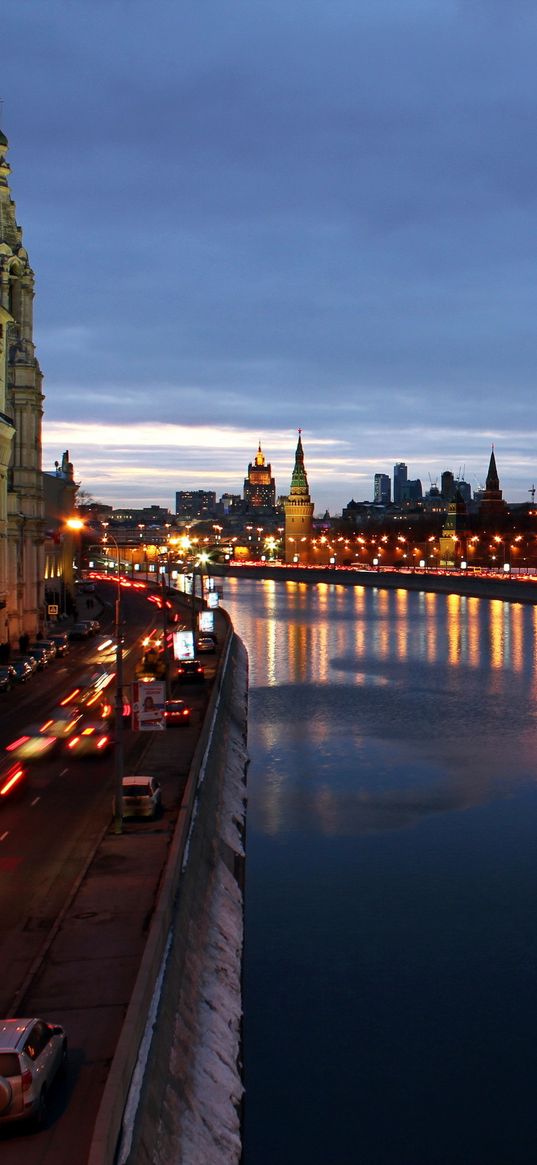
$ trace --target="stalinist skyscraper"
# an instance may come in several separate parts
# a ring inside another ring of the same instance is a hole
[[[294,561],[306,565],[310,562],[314,504],[310,500],[307,477],[304,465],[304,456],[301,438],[301,429],[299,434],[290,492],[284,504],[285,520],[285,561],[290,563]]]
[[[6,157],[9,142],[0,131],[0,645],[9,640],[13,643],[24,630],[33,636],[43,620],[43,501],[41,424],[43,411],[42,378],[33,343],[33,317],[34,277],[23,242],[9,186],[10,167]]]

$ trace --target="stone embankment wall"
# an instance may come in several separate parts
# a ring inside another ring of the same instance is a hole
[[[248,663],[246,649],[230,628],[220,676],[209,704],[172,843],[170,855],[139,976],[110,1072],[96,1128],[89,1165],[160,1165],[164,1162],[213,1165],[238,1165],[242,1154],[240,1115],[243,1088],[240,1059],[242,1006],[243,880],[247,755],[246,750]],[[117,1155],[118,1114],[125,1112]]]

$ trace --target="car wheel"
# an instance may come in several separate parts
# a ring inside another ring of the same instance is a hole
[[[37,1129],[43,1129],[46,1125],[48,1114],[47,1099],[46,1088],[43,1087],[39,1096],[38,1106],[34,1118],[34,1124]]]
[[[12,1089],[8,1080],[3,1077],[0,1077],[0,1115],[8,1110],[12,1097]]]

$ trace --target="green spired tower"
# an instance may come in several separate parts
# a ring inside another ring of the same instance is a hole
[[[285,522],[285,562],[308,565],[311,558],[311,544],[313,528],[313,515],[314,505],[310,499],[307,477],[304,464],[304,456],[300,428],[295,456],[295,463],[293,471],[290,492],[284,504]]]

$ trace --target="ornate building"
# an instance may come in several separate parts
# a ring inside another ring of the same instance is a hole
[[[74,564],[75,558],[80,558],[81,544],[81,534],[66,527],[66,518],[75,514],[78,485],[74,478],[73,466],[69,459],[69,451],[63,453],[61,463],[56,460],[54,473],[43,472],[45,519],[44,548],[44,581],[47,612],[51,606],[59,608],[50,618],[72,613],[74,608],[75,592]]]
[[[10,166],[6,159],[8,142],[0,131],[0,643],[15,642],[23,631],[33,636],[42,624],[44,613],[43,497],[41,424],[43,411],[42,376],[33,345],[33,315],[34,277],[22,239],[22,232],[16,221],[14,204],[9,189]]]
[[[499,479],[495,459],[494,448],[493,446],[491,454],[485,489],[481,496],[479,506],[479,513],[481,521],[486,526],[489,519],[506,513],[506,505],[503,500],[503,496],[499,486]]]
[[[307,477],[304,465],[304,456],[301,439],[301,429],[299,434],[292,477],[290,493],[284,502],[285,522],[285,561],[298,563],[307,565],[310,561],[313,529],[313,515],[314,505],[310,499]]]
[[[265,512],[274,509],[276,502],[275,480],[271,475],[271,464],[266,464],[260,442],[254,462],[248,465],[248,477],[244,480],[243,497],[246,512],[257,511]]]

